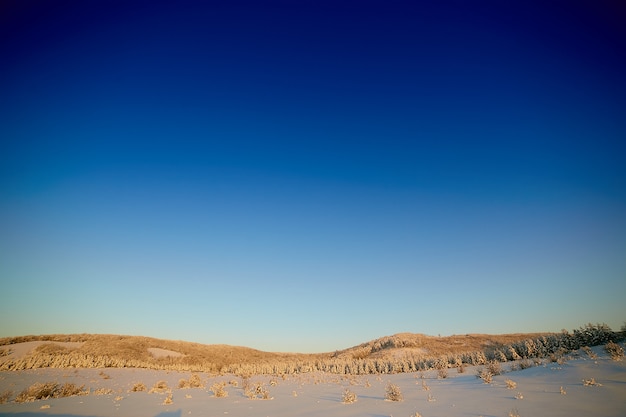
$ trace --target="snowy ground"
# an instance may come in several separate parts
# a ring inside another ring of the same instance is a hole
[[[612,361],[600,346],[593,350],[599,356],[594,360],[582,351],[562,364],[549,363],[496,376],[489,385],[476,377],[476,368],[468,366],[462,375],[450,368],[447,379],[437,379],[436,372],[348,377],[316,373],[275,378],[270,376],[250,377],[250,383],[262,382],[269,391],[272,400],[248,399],[244,394],[241,378],[230,375],[211,377],[201,375],[205,388],[178,389],[180,378],[188,379],[192,374],[138,369],[48,369],[14,372],[0,372],[0,393],[14,391],[8,402],[0,406],[0,416],[39,417],[53,415],[63,417],[111,417],[124,416],[157,417],[209,416],[232,417],[255,416],[288,417],[331,416],[411,417],[417,412],[424,417],[506,417],[510,415],[563,417],[582,416],[626,416],[626,361]],[[35,382],[70,382],[90,388],[90,395],[46,400],[18,404],[12,401],[19,392]],[[136,382],[142,382],[149,390],[158,380],[165,380],[171,389],[173,404],[162,405],[168,393],[128,392]],[[385,387],[390,382],[399,386],[405,399],[400,402],[385,401]],[[209,389],[214,382],[226,382],[227,398],[216,398]],[[358,395],[357,402],[350,404],[342,404],[342,393],[347,388]],[[94,395],[97,388],[111,388],[114,393],[103,395]],[[507,378],[518,384],[515,389],[507,389]],[[586,386],[582,380],[595,379],[598,385]],[[511,364],[502,364],[505,371]]]

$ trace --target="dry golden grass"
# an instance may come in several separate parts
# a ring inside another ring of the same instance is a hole
[[[147,389],[145,385],[141,382],[138,382],[134,384],[130,391],[133,392],[139,392],[146,391]]]
[[[624,349],[618,344],[611,341],[610,341],[604,346],[604,350],[610,355],[612,360],[619,361],[623,359],[624,355]]]
[[[357,401],[357,394],[353,392],[346,388],[343,393],[342,396],[342,402],[345,404],[349,404],[353,403]]]
[[[214,396],[219,398],[223,398],[228,396],[228,392],[225,389],[226,384],[222,382],[223,383],[215,383],[210,387],[210,391],[213,392]]]
[[[446,377],[449,367],[455,367],[462,373],[466,364],[490,367],[490,363],[523,359],[518,366],[523,369],[533,364],[528,358],[545,357],[558,351],[558,355],[584,345],[578,339],[584,340],[584,344],[597,343],[606,343],[606,330],[596,342],[595,336],[603,327],[589,325],[572,335],[537,333],[496,335],[472,334],[436,337],[420,334],[402,333],[377,339],[357,346],[332,353],[305,354],[265,352],[244,347],[224,345],[207,345],[178,341],[163,340],[140,336],[94,335],[87,334],[28,336],[0,338],[0,348],[4,353],[11,350],[10,344],[32,341],[57,342],[80,342],[80,347],[67,347],[52,343],[43,344],[25,357],[0,356],[0,370],[19,370],[51,367],[58,368],[99,368],[114,367],[139,368],[220,374],[232,373],[244,378],[260,374],[283,375],[300,374],[318,371],[327,373],[356,375],[413,372],[430,369],[439,369],[439,377]],[[151,347],[176,352],[181,356],[154,357],[150,352]],[[193,382],[182,382],[184,388]],[[559,345],[559,338],[564,338],[564,344]],[[498,374],[491,369],[492,376]]]
[[[164,400],[162,404],[164,405],[168,405],[173,403],[173,395],[171,391],[169,391],[168,394]]]
[[[97,396],[102,395],[109,395],[114,393],[113,389],[107,388],[100,388],[93,391],[92,394]]]
[[[0,394],[0,404],[4,404],[7,403],[10,398],[13,394],[13,392],[9,390],[10,391],[5,391]]]
[[[166,381],[161,380],[157,382],[156,382],[152,388],[150,389],[149,393],[160,393],[164,392],[169,389],[169,388]]]
[[[387,351],[394,349],[405,349],[408,355],[413,351],[417,353],[434,357],[440,357],[452,354],[485,350],[489,348],[493,349],[523,340],[549,335],[549,333],[522,333],[497,335],[477,334],[456,335],[441,337],[430,336],[422,334],[406,333],[401,333],[376,339],[336,353],[339,357],[348,355],[354,358],[362,359],[367,358],[384,358]]]
[[[60,398],[79,395],[88,395],[89,391],[84,389],[84,386],[77,386],[71,383],[66,383],[62,385],[54,382],[50,382],[46,383],[36,383],[25,389],[16,397],[15,402],[22,403],[51,398]]]
[[[188,378],[190,379],[180,379],[179,381],[178,388],[182,389],[195,388],[202,388],[203,386],[200,376],[197,374],[193,374]]]

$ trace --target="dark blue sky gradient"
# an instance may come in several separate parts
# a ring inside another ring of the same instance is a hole
[[[0,227],[0,278],[5,289],[0,297],[0,335],[61,332],[132,333],[213,343],[241,344],[268,350],[331,351],[394,332],[454,333],[553,330],[601,320],[616,328],[626,316],[620,294],[626,293],[626,11],[618,2],[364,2],[149,2],[9,1],[0,6]],[[152,311],[162,311],[160,326],[150,320]]]

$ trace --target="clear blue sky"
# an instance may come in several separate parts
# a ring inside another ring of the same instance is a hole
[[[273,351],[333,351],[396,332],[446,334],[551,331],[576,328],[588,322],[605,322],[617,330],[626,318],[626,48],[625,9],[616,2],[465,2],[327,1],[209,2],[10,1],[0,5],[0,336],[53,333],[119,333],[248,346]]]

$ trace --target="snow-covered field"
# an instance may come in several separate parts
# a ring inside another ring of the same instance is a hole
[[[543,361],[540,365],[495,376],[489,385],[476,377],[477,368],[468,366],[462,374],[451,368],[446,379],[438,379],[436,371],[403,374],[358,376],[354,377],[315,373],[282,377],[252,376],[249,380],[250,387],[261,381],[272,399],[250,399],[245,396],[241,377],[230,375],[212,377],[201,375],[204,388],[178,389],[179,379],[189,379],[191,373],[183,373],[137,369],[44,369],[14,372],[0,372],[0,394],[9,391],[14,392],[7,403],[0,405],[0,416],[38,417],[51,415],[73,417],[106,417],[127,416],[150,417],[215,416],[225,417],[261,416],[282,417],[334,416],[409,417],[418,414],[424,417],[468,417],[551,416],[555,417],[592,416],[626,416],[626,361],[612,361],[601,347],[595,347],[597,358],[593,359],[582,351],[567,355],[564,363],[560,364]],[[35,382],[73,383],[90,389],[89,395],[43,400],[27,403],[14,403],[15,396]],[[172,404],[163,405],[168,393],[129,392],[135,383],[142,382],[149,389],[159,380],[164,380],[171,389]],[[404,398],[401,402],[385,401],[385,388],[390,382],[399,386]],[[228,397],[216,398],[210,389],[215,382],[224,382]],[[342,395],[346,388],[357,394],[357,402],[343,404]],[[95,391],[101,388],[112,389],[112,393],[96,396]],[[506,379],[514,381],[516,388],[507,388]],[[594,378],[596,385],[585,385],[584,381]],[[506,363],[502,368],[507,371],[512,363]]]

